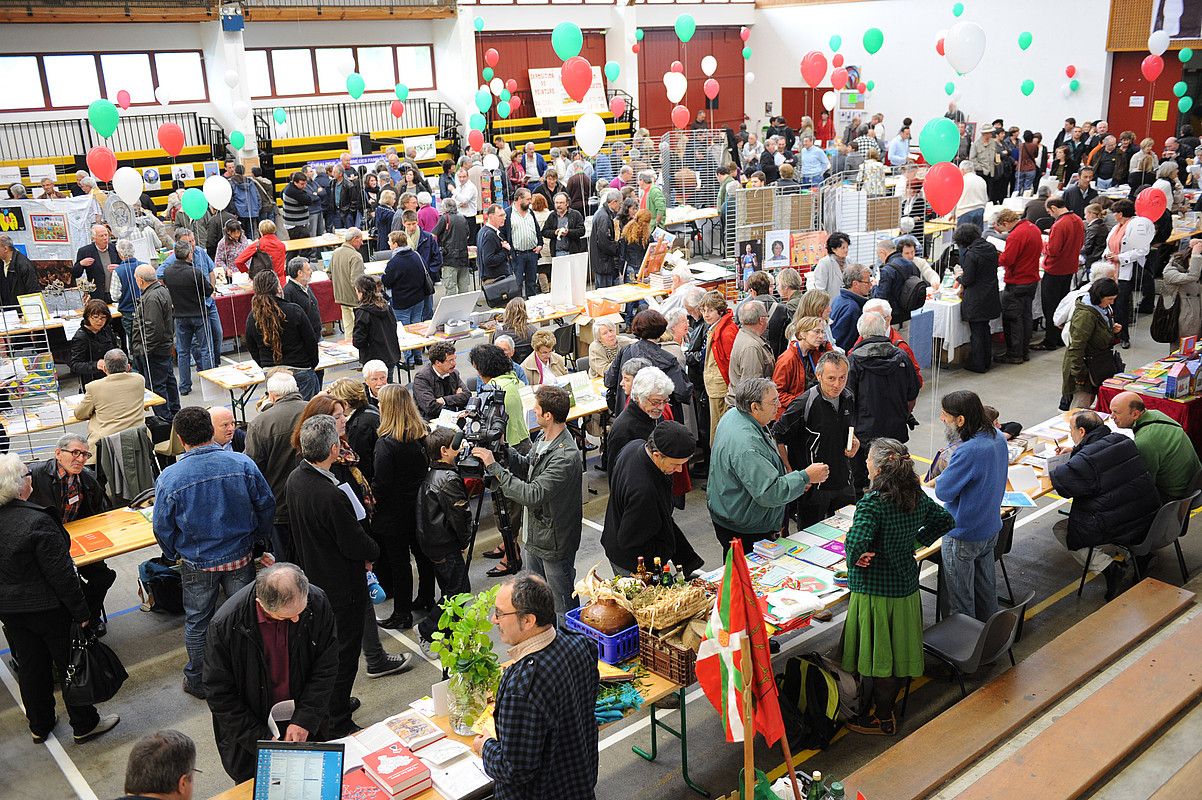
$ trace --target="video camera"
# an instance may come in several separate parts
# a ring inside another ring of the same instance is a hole
[[[462,448],[456,463],[462,475],[469,476],[482,476],[484,471],[482,462],[470,452],[473,447],[482,447],[491,451],[498,462],[504,464],[507,459],[507,447],[504,439],[507,427],[508,417],[505,407],[505,394],[502,388],[491,385],[482,385],[477,395],[470,399],[459,421],[461,435],[454,444]]]

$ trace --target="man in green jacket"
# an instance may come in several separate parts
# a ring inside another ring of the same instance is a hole
[[[655,173],[652,169],[641,170],[638,176],[640,195],[640,208],[648,211],[651,215],[651,225],[652,229],[664,227],[666,216],[666,202],[663,189],[655,184]]]
[[[1136,446],[1156,485],[1162,502],[1185,497],[1193,492],[1196,478],[1202,469],[1202,464],[1190,438],[1180,424],[1159,411],[1147,409],[1143,400],[1136,392],[1120,392],[1109,404],[1115,422],[1119,427],[1133,429]]]
[[[773,537],[782,529],[787,504],[800,496],[813,484],[821,484],[829,475],[828,465],[821,463],[812,464],[803,471],[786,472],[773,438],[766,427],[776,416],[779,405],[778,389],[771,379],[754,377],[745,379],[733,388],[734,407],[724,415],[718,425],[711,451],[707,490],[708,506],[717,536],[725,553],[734,537],[741,538],[745,552],[750,552],[756,541]]]

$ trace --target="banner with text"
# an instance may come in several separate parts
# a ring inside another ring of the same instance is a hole
[[[608,110],[606,96],[600,67],[592,66],[592,82],[583,102],[579,104],[568,95],[562,84],[559,68],[532,69],[528,71],[535,113],[539,117],[567,116],[580,115],[588,112],[603,113]]]

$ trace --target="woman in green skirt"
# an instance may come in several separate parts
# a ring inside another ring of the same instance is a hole
[[[924,669],[922,642],[923,625],[915,547],[932,544],[955,525],[952,516],[923,492],[906,446],[894,439],[883,438],[873,441],[866,459],[870,489],[857,505],[845,545],[849,574],[850,600],[843,633],[842,668],[872,680],[872,709],[848,723],[848,727],[860,733],[895,735],[894,707],[902,679],[922,676]]]

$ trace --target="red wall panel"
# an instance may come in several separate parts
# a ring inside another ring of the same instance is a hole
[[[673,105],[668,101],[662,75],[669,70],[672,61],[680,60],[684,66],[689,88],[682,102],[690,111],[690,119],[707,106],[702,84],[707,79],[700,67],[701,58],[712,54],[719,64],[713,76],[720,84],[717,107],[707,112],[711,127],[738,129],[744,118],[744,61],[741,54],[744,44],[740,38],[738,27],[699,27],[689,44],[682,44],[672,28],[646,29],[639,55],[639,126],[648,128],[655,135],[672,128],[670,115]]]
[[[518,116],[528,116],[534,113],[531,107],[525,104],[530,98],[529,69],[558,67],[563,63],[554,51],[551,42],[551,30],[522,33],[484,32],[476,34],[476,76],[479,83],[483,83],[481,72],[487,65],[483,54],[490,48],[496,48],[500,60],[494,70],[496,76],[505,81],[513,77],[517,83],[517,93],[522,95],[524,103]],[[594,31],[585,31],[583,47],[580,54],[596,67],[603,67],[606,60],[604,34]]]
[[[1141,74],[1140,65],[1147,52],[1114,52],[1112,56],[1112,67],[1107,120],[1111,131],[1116,134],[1126,130],[1135,131],[1137,140],[1150,136],[1156,140],[1158,154],[1165,138],[1174,135],[1180,125],[1190,121],[1189,116],[1179,114],[1176,98],[1172,91],[1173,84],[1182,79],[1183,67],[1174,52],[1165,52],[1165,68],[1155,84],[1150,84]],[[1169,100],[1168,118],[1164,121],[1150,121],[1154,100]],[[1128,100],[1133,96],[1144,96],[1144,107],[1131,107]]]

